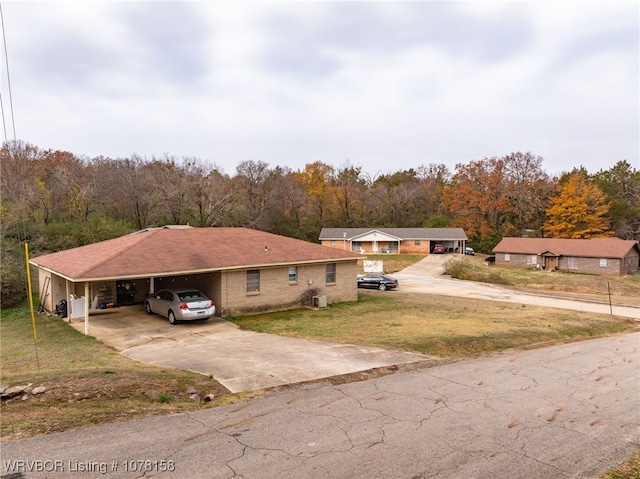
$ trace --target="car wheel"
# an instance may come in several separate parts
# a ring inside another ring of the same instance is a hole
[[[145,302],[145,309],[146,313],[150,315],[154,313],[153,312],[151,308],[149,301]]]
[[[174,325],[178,323],[178,322],[173,311],[169,310],[168,315],[168,319],[170,323],[170,324]]]
[[[381,291],[385,291],[387,289],[386,284],[382,283],[380,283],[378,289]]]

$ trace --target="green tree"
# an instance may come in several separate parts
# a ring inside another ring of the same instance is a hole
[[[617,163],[608,170],[601,170],[592,176],[592,180],[607,196],[610,207],[609,213],[616,236],[626,239],[640,240],[640,171],[636,170],[625,160]]]
[[[546,211],[548,218],[544,225],[544,230],[550,237],[565,238],[590,238],[610,236],[614,233],[610,230],[610,220],[608,216],[609,206],[606,202],[606,197],[600,188],[587,180],[580,173],[570,176],[564,184],[560,186],[559,194],[551,200],[551,205]]]

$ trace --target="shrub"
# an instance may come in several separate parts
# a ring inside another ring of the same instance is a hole
[[[452,258],[445,263],[445,272],[452,277],[456,279],[467,280],[496,284],[508,285],[512,283],[506,278],[499,274],[473,264],[463,259]]]
[[[27,297],[26,286],[26,271],[24,261],[20,261],[20,257],[18,251],[18,245],[13,245],[10,240],[3,239],[2,246],[2,257],[0,263],[0,309],[16,307]]]

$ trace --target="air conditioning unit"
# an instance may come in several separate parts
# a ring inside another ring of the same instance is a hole
[[[314,307],[323,308],[327,307],[327,299],[325,295],[321,295],[323,296],[313,296],[313,305]]]

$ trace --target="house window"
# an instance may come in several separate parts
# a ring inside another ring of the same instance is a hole
[[[527,265],[537,265],[537,255],[529,255],[531,256],[527,256]]]
[[[247,270],[246,277],[246,288],[247,293],[258,293],[260,290],[260,270]]]
[[[331,284],[336,283],[336,265],[335,263],[331,263],[326,265],[326,282],[327,284]]]
[[[510,260],[510,253],[505,253],[504,256],[504,260],[505,262],[509,262]]]
[[[335,240],[331,240],[330,243],[331,246],[335,246],[337,245],[337,241]]]
[[[420,244],[420,240],[414,240],[414,244],[415,246],[419,246]]]
[[[357,241],[353,241],[352,244],[352,251],[358,251],[358,253],[361,249],[361,242]]]
[[[288,281],[291,283],[297,283],[298,277],[298,268],[295,266],[293,266],[288,268]]]
[[[568,269],[578,269],[578,258],[576,257],[567,257],[567,265]]]
[[[601,258],[599,261],[599,266],[602,267],[607,267],[607,259],[605,258]]]

